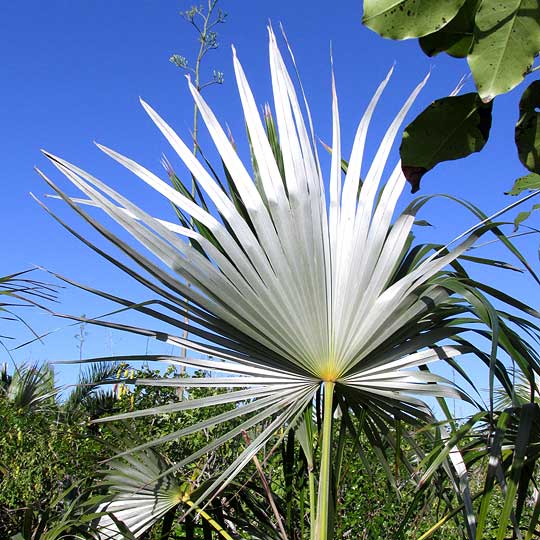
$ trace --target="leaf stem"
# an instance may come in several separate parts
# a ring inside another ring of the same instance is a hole
[[[316,540],[331,540],[331,531],[329,531],[329,509],[331,493],[331,461],[332,439],[333,401],[333,395],[335,384],[333,381],[323,381],[324,397],[324,403],[321,450],[321,460],[319,482],[317,526]]]
[[[271,488],[265,475],[259,460],[255,454],[252,459],[254,463],[267,497],[269,503],[274,514],[276,520],[280,535],[283,540],[289,540],[282,521],[281,516],[275,502]],[[242,434],[248,446],[251,444],[250,438],[246,431],[243,431]]]
[[[310,516],[310,540],[315,540],[316,524],[316,519],[317,505],[316,496],[315,475],[312,468],[310,468],[308,473],[309,483],[309,494]]]
[[[185,495],[182,500],[190,507],[194,509],[217,533],[227,540],[234,540],[222,526],[216,521],[206,512],[195,504],[189,497],[189,495]]]

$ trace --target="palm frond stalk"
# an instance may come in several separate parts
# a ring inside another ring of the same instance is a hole
[[[486,219],[466,233],[458,246],[412,246],[415,215],[430,197],[416,199],[393,221],[395,205],[406,184],[399,162],[391,171],[384,186],[380,188],[392,144],[407,113],[425,81],[415,88],[385,133],[371,165],[364,171],[363,157],[368,125],[391,73],[378,87],[358,126],[346,172],[343,177],[337,94],[332,84],[333,130],[329,185],[320,167],[308,105],[303,97],[309,128],[305,124],[300,101],[270,28],[269,52],[276,125],[267,108],[263,122],[241,65],[234,52],[234,68],[248,132],[254,172],[250,174],[209,106],[192,85],[188,83],[196,104],[221,157],[225,171],[225,182],[196,158],[174,130],[143,100],[144,108],[197,182],[197,195],[176,190],[145,167],[111,149],[98,145],[103,151],[165,197],[185,216],[180,225],[152,217],[99,179],[67,161],[44,152],[57,169],[86,196],[72,199],[41,171],[44,181],[78,214],[136,264],[132,267],[104,251],[48,210],[73,235],[149,289],[154,298],[138,302],[84,286],[89,291],[179,329],[176,334],[97,319],[90,322],[158,339],[193,352],[192,356],[139,356],[135,359],[160,360],[214,373],[210,378],[184,378],[178,383],[185,388],[209,385],[226,390],[215,395],[109,417],[103,420],[134,418],[229,403],[237,405],[232,410],[137,447],[137,452],[223,422],[231,422],[231,431],[170,468],[175,471],[231,439],[254,429],[251,443],[201,493],[196,505],[221,491],[259,451],[297,426],[324,386],[324,417],[320,448],[317,516],[312,522],[317,540],[332,538],[330,494],[332,416],[339,412],[347,418],[358,414],[369,441],[376,446],[397,420],[413,425],[433,417],[422,397],[473,399],[443,377],[417,368],[442,359],[456,367],[455,358],[472,350],[500,381],[509,382],[504,365],[498,359],[499,346],[512,351],[515,362],[528,372],[539,369],[536,356],[509,328],[510,323],[468,279],[458,259],[493,224]],[[85,210],[89,205],[102,209],[146,248],[160,263],[125,242]],[[464,335],[468,329],[495,341],[484,352]],[[169,378],[131,381],[143,385],[175,385]],[[117,361],[134,361],[129,357],[116,357]],[[474,520],[468,530],[474,538]],[[122,509],[115,516],[122,521]]]

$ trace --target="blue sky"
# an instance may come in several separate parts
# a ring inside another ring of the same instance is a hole
[[[173,52],[194,59],[196,44],[193,29],[177,14],[192,4],[176,0],[104,1],[81,2],[28,0],[3,4],[0,40],[2,75],[0,115],[0,138],[2,154],[0,213],[3,231],[0,276],[38,264],[90,285],[141,298],[144,293],[64,231],[31,200],[29,191],[41,197],[48,191],[32,168],[37,165],[59,180],[38,149],[43,148],[60,155],[101,177],[160,217],[171,217],[171,209],[116,166],[91,143],[95,140],[136,158],[139,162],[159,173],[161,152],[172,154],[137,102],[142,95],[188,140],[194,108],[182,73],[167,60]],[[315,129],[321,140],[331,140],[329,51],[332,44],[346,155],[358,121],[374,89],[395,61],[396,69],[370,134],[371,152],[392,116],[415,85],[431,70],[431,80],[418,100],[409,121],[434,99],[448,94],[467,71],[466,63],[442,56],[430,59],[423,55],[415,41],[394,42],[383,39],[361,25],[361,0],[330,4],[316,0],[238,2],[223,0],[222,7],[228,14],[227,23],[219,27],[221,47],[209,55],[203,68],[209,77],[214,68],[224,72],[225,84],[209,88],[204,94],[222,122],[228,124],[244,152],[244,127],[232,72],[230,44],[234,44],[259,104],[271,100],[267,52],[267,22],[283,23],[291,42],[314,116]],[[423,179],[421,194],[443,192],[477,202],[488,214],[511,202],[503,193],[523,171],[513,145],[513,128],[516,118],[520,89],[496,100],[491,140],[482,153],[460,161],[441,165]],[[450,203],[434,202],[422,216],[436,226],[420,233],[444,242],[474,222],[472,217]],[[17,361],[77,358],[76,327],[57,332],[42,345],[36,344],[16,352]],[[112,336],[89,327],[84,355],[118,353],[142,347],[125,336]],[[66,288],[56,309],[69,313],[95,315],[109,309],[85,294]],[[492,283],[509,289],[535,307],[538,303],[538,289],[524,276],[499,274],[492,276]],[[65,322],[31,312],[28,320],[40,331],[65,326]],[[87,230],[61,203],[49,199],[48,204],[71,223]],[[538,268],[537,239],[530,239],[519,244]],[[8,329],[20,342],[26,335],[12,324]],[[501,250],[488,248],[481,254],[501,256]],[[210,146],[203,131],[200,143]],[[463,92],[474,89],[470,81]]]

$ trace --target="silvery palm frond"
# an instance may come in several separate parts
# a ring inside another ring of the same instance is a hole
[[[140,536],[160,518],[180,503],[182,496],[180,485],[171,474],[161,475],[168,470],[167,464],[162,456],[150,449],[125,456],[112,462],[105,478],[104,485],[109,486],[112,492],[111,500],[101,505],[98,509],[98,513],[108,513],[99,518],[98,529],[101,540],[113,540],[125,538],[123,531],[117,522],[119,521],[136,537]]]
[[[340,127],[336,90],[332,89],[333,133],[329,182],[321,170],[307,103],[307,128],[298,97],[271,29],[269,51],[279,156],[270,139],[239,60],[234,52],[234,68],[253,156],[254,176],[248,171],[207,103],[189,82],[191,93],[226,168],[228,189],[198,160],[169,124],[143,100],[142,105],[197,182],[200,198],[178,191],[142,165],[100,144],[99,148],[171,202],[187,218],[180,224],[154,218],[97,178],[62,158],[45,153],[58,170],[86,196],[83,200],[69,197],[42,172],[44,179],[66,203],[135,263],[135,268],[107,254],[67,224],[61,223],[74,235],[145,286],[156,296],[143,304],[94,289],[86,289],[177,328],[179,335],[99,320],[95,323],[153,337],[194,354],[146,357],[213,372],[209,378],[182,378],[181,387],[210,385],[227,391],[204,398],[188,400],[111,417],[118,419],[177,412],[227,403],[238,405],[231,410],[136,448],[141,450],[220,423],[232,422],[230,432],[175,465],[178,469],[251,428],[259,429],[251,442],[202,494],[201,499],[216,493],[239,473],[260,449],[295,425],[323,387],[329,413],[339,407],[345,415],[362,410],[374,431],[396,418],[413,422],[431,417],[424,397],[469,399],[460,389],[439,375],[418,369],[441,359],[454,365],[455,357],[472,350],[504,379],[504,368],[497,363],[496,348],[486,354],[462,336],[472,322],[490,324],[490,318],[478,307],[489,305],[484,296],[472,294],[455,262],[487,228],[476,228],[455,247],[411,248],[411,232],[417,213],[428,198],[415,199],[395,218],[395,207],[406,183],[399,163],[386,175],[389,153],[403,120],[425,82],[415,88],[387,130],[369,167],[363,161],[368,125],[391,73],[378,87],[361,120],[355,136],[346,174],[342,174]],[[88,205],[99,207],[137,240],[153,257],[135,249],[84,210]],[[171,379],[137,380],[136,384],[171,385]],[[498,335],[506,336],[503,322],[497,326]],[[523,362],[537,360],[523,351]],[[132,361],[133,357],[116,357],[117,361]]]

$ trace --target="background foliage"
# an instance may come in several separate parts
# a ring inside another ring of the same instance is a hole
[[[383,37],[398,40],[417,38],[422,50],[428,57],[443,53],[456,58],[466,59],[477,89],[477,95],[443,97],[432,105],[406,128],[400,151],[405,173],[415,192],[418,188],[421,177],[438,163],[451,159],[457,159],[482,149],[489,136],[493,100],[499,95],[510,91],[535,72],[534,61],[540,50],[540,4],[535,0],[506,0],[494,2],[483,0],[439,0],[427,1],[405,0],[364,0],[363,24]],[[533,157],[531,149],[540,147],[539,133],[536,126],[536,114],[531,108],[540,98],[538,83],[534,81],[524,91],[520,108],[520,118],[516,125],[516,144],[521,163],[532,172],[539,172],[539,163]],[[425,125],[427,116],[430,120],[428,130]],[[426,145],[425,153],[417,151]],[[439,153],[433,153],[432,147],[439,149]],[[453,139],[459,140],[457,146]]]
[[[183,389],[131,387],[129,379],[164,376],[160,371],[145,369],[135,372],[128,366],[113,366],[106,372],[90,374],[85,380],[89,393],[79,389],[62,399],[46,394],[54,392],[54,384],[23,406],[4,391],[0,397],[0,417],[5,418],[5,435],[0,442],[0,537],[22,534],[27,539],[28,508],[37,524],[45,515],[52,523],[62,519],[72,498],[82,495],[87,487],[94,486],[94,493],[103,495],[101,461],[120,450],[118,441],[144,443],[210,417],[204,409],[173,416],[161,415],[114,427],[89,423],[102,415],[158,406],[188,398]],[[388,2],[365,1],[365,23],[382,35],[395,39],[416,38],[428,56],[442,52],[461,58],[467,57],[479,92],[437,100],[406,129],[402,146],[406,174],[417,189],[421,176],[442,160],[453,159],[481,150],[489,137],[493,97],[518,85],[533,70],[532,62],[539,49],[537,2],[501,2],[489,13],[485,3],[471,0],[434,3],[403,1],[386,11]],[[420,491],[411,473],[426,470],[438,454],[450,452],[444,440],[418,435],[417,444],[427,456],[425,463],[406,462],[414,441],[402,441],[398,447],[385,444],[385,460],[370,449],[347,445],[342,451],[343,466],[334,497],[342,504],[335,520],[338,538],[380,538],[395,537],[416,538],[448,515],[455,492],[449,478],[431,476]],[[473,422],[462,431],[460,422],[447,429],[452,434],[459,432],[458,443],[467,464],[469,481],[474,494],[490,493],[490,498],[476,498],[475,511],[483,513],[482,501],[487,500],[484,521],[485,538],[513,534],[499,518],[511,512],[516,493],[524,531],[535,527],[534,515],[538,507],[536,458],[539,417],[526,398],[504,403],[490,420]],[[264,472],[289,539],[306,538],[305,514],[309,466],[298,440],[291,436],[278,450],[261,457]],[[280,538],[276,515],[270,507],[268,492],[261,488],[254,463],[209,511],[232,534],[248,538]],[[523,94],[515,137],[521,161],[533,173],[519,182],[513,193],[540,186],[534,173],[539,172],[537,122],[538,87],[535,81]],[[182,496],[196,493],[244,443],[240,438],[177,474]],[[159,449],[166,461],[173,464],[222,433],[214,427],[214,431],[168,442]],[[191,526],[179,523],[188,504],[177,507],[145,534],[149,538],[184,538]],[[456,521],[449,519],[433,537],[455,539],[463,537],[462,514],[456,514]],[[504,476],[496,478],[502,489],[494,489],[488,468],[488,452],[497,453]],[[117,378],[113,392],[95,392],[93,381]],[[171,60],[182,69],[190,67],[184,56],[175,55]],[[218,42],[212,37],[200,50],[208,52]],[[216,71],[208,83],[222,83],[223,75]],[[189,398],[203,397],[208,391],[190,390]],[[191,21],[200,14],[195,7],[184,15]],[[10,376],[6,372],[4,390],[8,389]],[[504,498],[506,476],[510,494]],[[496,440],[497,433],[505,439],[504,453],[501,440]],[[398,428],[388,434],[396,441]],[[240,498],[239,489],[247,486],[247,491]],[[334,439],[338,446],[339,434],[337,426]],[[193,126],[197,131],[197,109]],[[527,467],[523,467],[523,454],[527,459]],[[530,437],[523,443],[525,431]]]

